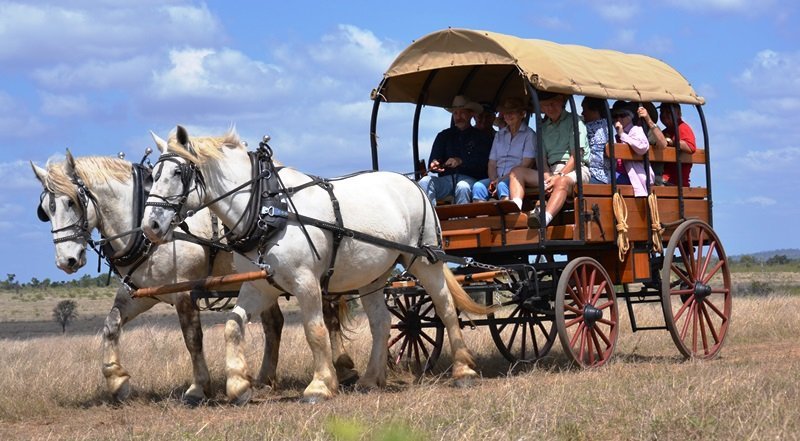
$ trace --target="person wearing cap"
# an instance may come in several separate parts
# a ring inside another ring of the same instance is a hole
[[[638,106],[632,103],[617,100],[612,107],[611,111],[614,124],[616,142],[627,144],[635,154],[644,155],[648,153],[650,145],[642,128],[634,123],[634,114]],[[648,196],[647,182],[654,183],[654,175],[651,168],[645,169],[643,161],[625,160],[617,166],[619,174],[617,183],[632,185],[635,197]]]
[[[477,129],[485,132],[493,139],[496,132],[493,126],[496,116],[494,111],[491,106],[486,104],[482,104],[483,111],[479,114],[474,117],[474,125]]]
[[[662,131],[656,123],[658,119],[658,112],[655,106],[650,102],[642,102],[636,111],[643,128],[647,135],[648,141],[655,149],[663,149],[667,147],[667,143],[664,135]],[[651,163],[655,178],[654,184],[659,186],[663,185],[663,171],[664,163],[660,162]]]
[[[545,192],[551,196],[546,204],[545,222],[547,226],[565,203],[567,195],[577,181],[575,158],[573,153],[576,149],[574,133],[577,129],[581,164],[581,182],[589,182],[589,172],[588,168],[589,152],[587,145],[587,132],[584,123],[579,119],[575,128],[572,114],[564,109],[569,96],[563,94],[539,91],[537,94],[544,117],[541,123],[542,139],[545,164],[543,166]],[[539,186],[537,170],[517,166],[511,173],[509,182],[511,199],[521,208],[526,186]],[[539,227],[539,209],[537,206],[529,215],[529,227]]]
[[[453,126],[440,132],[434,140],[429,159],[429,171],[437,173],[438,176],[427,175],[420,180],[419,184],[435,206],[438,199],[453,196],[455,204],[470,203],[472,196],[472,187],[475,182],[487,177],[487,164],[492,140],[486,132],[477,129],[471,125],[472,118],[483,111],[482,106],[462,95],[458,95],[454,99],[451,107],[447,109],[452,115]]]
[[[680,105],[674,104],[662,103],[660,107],[660,117],[661,121],[665,126],[663,132],[668,146],[675,146],[675,126],[672,115],[671,109],[674,109],[678,120],[678,127],[679,151],[692,154],[696,151],[696,139],[692,129],[682,118]],[[677,163],[664,163],[663,180],[665,185],[678,185]],[[692,166],[691,162],[686,161],[681,163],[682,180],[681,185],[684,187],[689,187],[690,183],[689,177]]]
[[[508,176],[513,168],[518,166],[529,168],[535,162],[535,149],[536,141],[535,132],[524,122],[527,115],[527,107],[521,98],[506,98],[499,108],[507,125],[499,130],[494,139],[489,157],[487,170],[488,178],[475,183],[472,190],[473,201],[487,201],[491,195],[495,195],[498,200],[509,199]]]

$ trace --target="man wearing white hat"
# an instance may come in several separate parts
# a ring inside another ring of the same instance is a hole
[[[452,113],[453,126],[440,132],[434,141],[429,160],[429,172],[437,172],[438,176],[427,175],[418,182],[435,206],[437,200],[453,195],[455,204],[469,203],[472,198],[471,189],[476,181],[487,178],[487,166],[492,140],[488,134],[471,125],[472,118],[483,111],[482,106],[462,95],[458,95],[454,98],[452,107],[446,109]]]

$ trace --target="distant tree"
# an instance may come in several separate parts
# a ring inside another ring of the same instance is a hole
[[[30,281],[30,286],[33,288],[37,288],[40,286],[41,282],[36,277],[32,277]]]
[[[72,300],[62,300],[53,308],[53,319],[62,326],[62,333],[65,333],[67,324],[78,316],[77,307],[77,303]]]
[[[758,263],[756,259],[751,255],[745,255],[740,258],[739,263],[747,267],[756,266]]]
[[[41,283],[41,286],[46,290],[51,286],[52,282],[49,278],[45,278]]]
[[[786,255],[775,255],[766,260],[766,264],[769,265],[781,265],[788,264],[790,261]]]

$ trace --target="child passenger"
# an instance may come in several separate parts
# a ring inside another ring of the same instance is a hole
[[[589,183],[594,184],[610,184],[611,169],[610,159],[605,156],[605,147],[608,142],[608,120],[602,116],[605,109],[604,100],[597,98],[585,97],[582,102],[582,114],[587,129],[589,152],[589,166],[590,178]]]

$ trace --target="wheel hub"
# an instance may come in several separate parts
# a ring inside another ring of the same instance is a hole
[[[707,297],[711,294],[711,286],[703,283],[699,281],[695,281],[694,294],[697,300],[697,301],[701,301]]]
[[[596,321],[602,318],[603,314],[601,310],[596,308],[590,304],[585,304],[583,311],[584,321],[588,327],[593,327]]]

